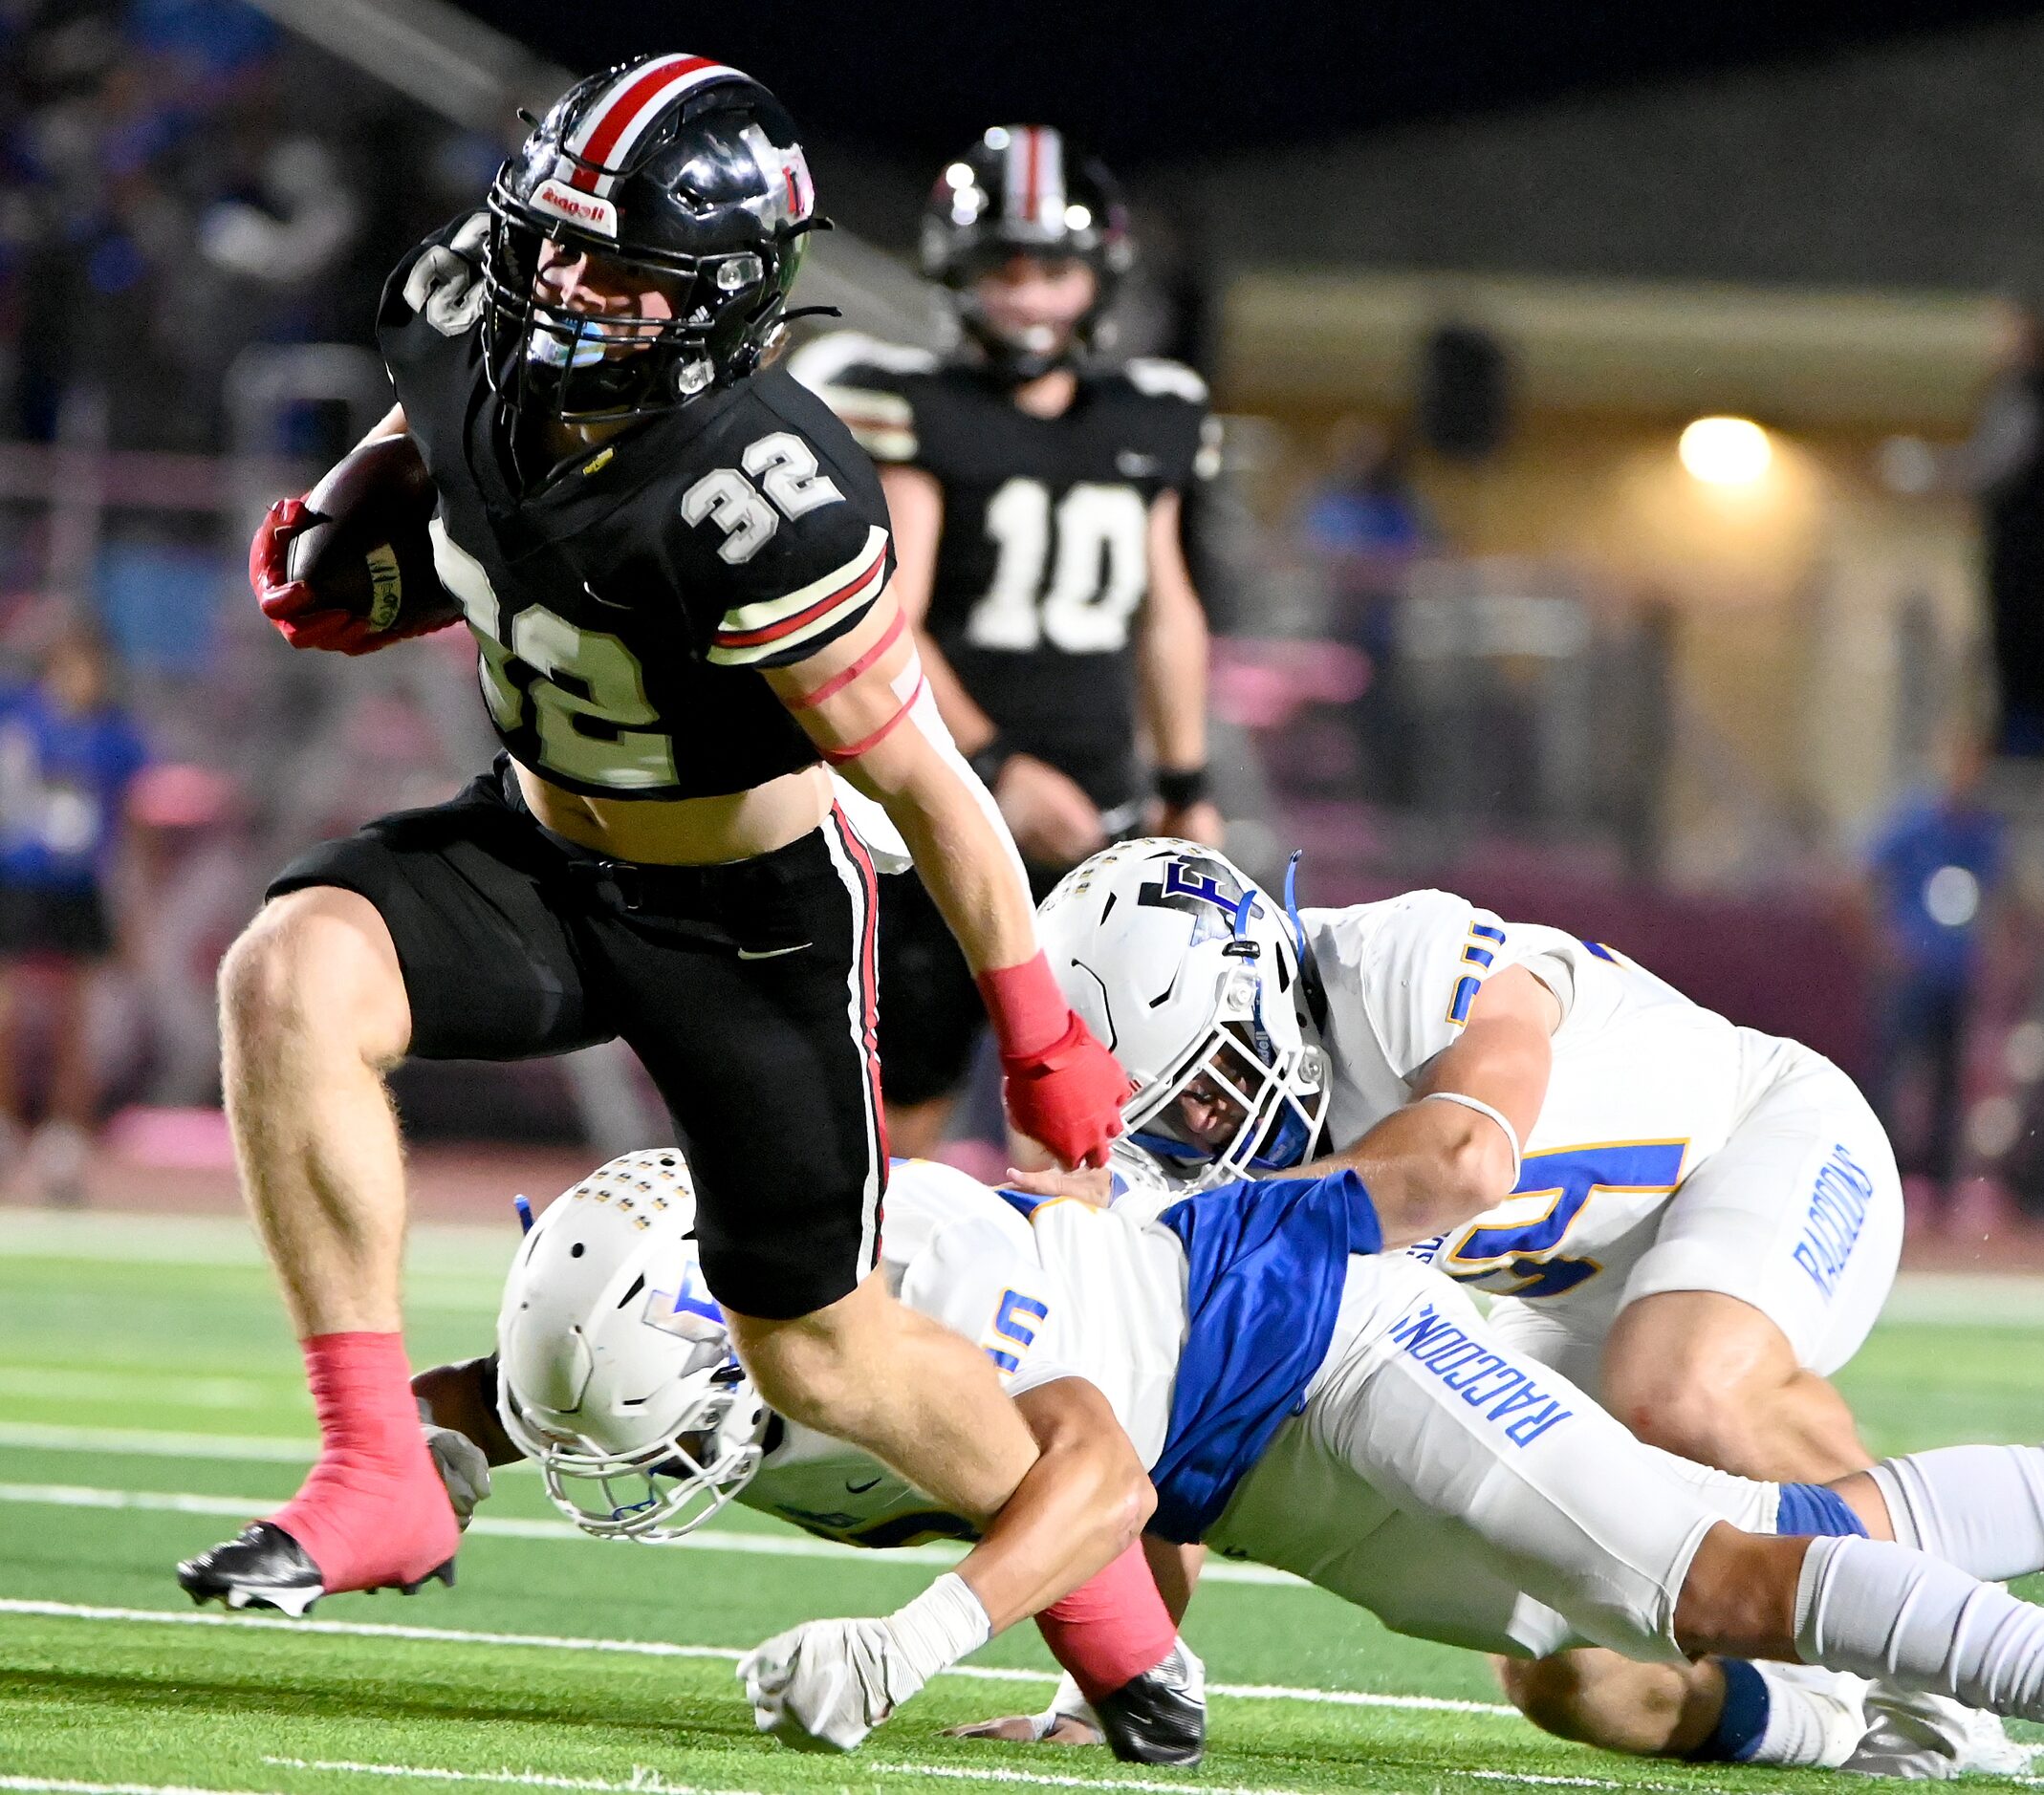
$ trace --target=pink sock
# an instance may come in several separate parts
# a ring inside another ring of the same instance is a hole
[[[298,1543],[317,1566],[328,1593],[418,1581],[454,1556],[460,1534],[453,1511],[424,1445],[400,1333],[340,1332],[308,1337],[301,1343],[322,1438],[321,1456],[294,1499],[268,1519]]]
[[[1177,1633],[1138,1541],[1076,1590],[1036,1615],[1038,1628],[1055,1658],[1073,1676],[1090,1701],[1112,1694],[1139,1676],[1159,1666],[1173,1649]]]

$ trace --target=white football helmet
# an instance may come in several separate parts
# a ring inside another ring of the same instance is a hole
[[[591,1535],[657,1541],[678,1538],[708,1521],[745,1487],[760,1466],[770,1414],[734,1355],[721,1310],[703,1283],[695,1236],[696,1202],[686,1160],[677,1149],[639,1151],[611,1160],[555,1200],[532,1227],[509,1275],[497,1327],[499,1416],[511,1440],[540,1466],[549,1496],[567,1517]]]
[[[1122,1113],[1127,1138],[1189,1183],[1204,1186],[1297,1166],[1312,1151],[1328,1100],[1324,1053],[1307,1040],[1301,941],[1289,907],[1265,892],[1217,851],[1183,839],[1146,838],[1112,845],[1069,873],[1039,907],[1039,931],[1049,961],[1068,1002],[1116,1056],[1136,1087]],[[1194,1137],[1180,1112],[1180,1101],[1195,1084],[1209,1106],[1239,1119],[1226,1140]]]

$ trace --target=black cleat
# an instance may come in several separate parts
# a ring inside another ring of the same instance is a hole
[[[300,1544],[271,1522],[254,1522],[234,1538],[179,1565],[178,1582],[197,1604],[217,1599],[229,1609],[268,1608],[300,1618],[327,1592],[319,1569]],[[405,1595],[415,1594],[430,1581],[454,1586],[454,1562],[451,1558],[419,1580],[396,1585]]]
[[[272,1524],[259,1521],[247,1525],[239,1535],[178,1565],[177,1577],[182,1588],[199,1604],[218,1598],[229,1609],[267,1608],[302,1617],[326,1591],[317,1567],[296,1541]]]
[[[1163,1663],[1092,1703],[1114,1756],[1121,1762],[1185,1766],[1197,1765],[1203,1756],[1207,1715],[1203,1664],[1181,1640]]]

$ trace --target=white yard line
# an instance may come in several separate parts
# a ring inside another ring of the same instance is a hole
[[[1647,1783],[1623,1782],[1612,1779],[1479,1769],[1455,1769],[1440,1773],[1455,1777],[1483,1781],[1524,1784],[1536,1785],[1655,1791],[1659,1795],[1696,1795],[1695,1785],[1674,1785]]]
[[[275,1507],[278,1498],[145,1491],[59,1484],[0,1483],[0,1503],[116,1510],[143,1510],[222,1516],[245,1521]],[[710,1528],[662,1545],[677,1548],[760,1556],[833,1560],[883,1568],[891,1564],[955,1565],[964,1554],[963,1546],[930,1545],[879,1550],[859,1547],[793,1532],[758,1534]],[[599,1544],[566,1520],[482,1517],[472,1520],[468,1531],[476,1536]],[[1216,1562],[1204,1570],[1202,1581],[1305,1587],[1288,1573],[1258,1565]]]
[[[1062,1788],[1146,1791],[1153,1795],[1180,1795],[1180,1791],[1198,1790],[1200,1795],[1304,1795],[1301,1791],[1263,1785],[1235,1785],[1200,1781],[1194,1772],[1184,1781],[1168,1782],[1138,1778],[1099,1778],[1028,1772],[1005,1768],[941,1765],[862,1756],[855,1762],[864,1772]],[[657,1773],[636,1767],[629,1781],[561,1777],[536,1772],[467,1772],[437,1767],[267,1757],[263,1762],[278,1767],[392,1778],[474,1782],[593,1791],[595,1795],[712,1795],[666,1781]]]
[[[683,1645],[654,1640],[631,1640],[450,1630],[388,1624],[302,1620],[209,1611],[152,1611],[0,1597],[0,1613],[105,1622],[281,1629],[288,1632],[446,1643],[563,1650],[642,1656],[734,1660],[745,1654],[738,1649]],[[1237,1699],[1299,1701],[1310,1704],[1437,1711],[1517,1718],[1515,1710],[1502,1704],[1452,1698],[1253,1684],[1208,1683],[1209,1693]],[[1055,1680],[1050,1673],[986,1666],[957,1666],[945,1675],[980,1681],[1046,1684]]]
[[[47,1259],[262,1270],[266,1264],[261,1246],[246,1218],[227,1216],[197,1217],[113,1211],[56,1214],[0,1207],[0,1259]],[[415,1224],[406,1233],[406,1263],[410,1275],[487,1285],[494,1308],[503,1275],[518,1246],[519,1232],[507,1193],[501,1226],[438,1222]]]
[[[279,1403],[309,1410],[301,1376],[282,1371],[267,1378],[229,1375],[182,1374],[147,1369],[85,1370],[41,1366],[0,1365],[0,1395],[23,1395],[46,1399],[237,1410]]]
[[[20,1791],[25,1795],[258,1795],[251,1791],[230,1791],[173,1784],[114,1784],[52,1779],[16,1775],[0,1776],[0,1790]],[[275,1791],[263,1791],[259,1795],[275,1795]]]
[[[273,1766],[320,1772],[451,1782],[473,1782],[580,1791],[594,1791],[600,1795],[760,1795],[757,1791],[710,1789],[673,1782],[648,1767],[635,1765],[631,1778],[625,1782],[529,1771],[472,1772],[436,1766],[382,1764],[347,1761],[314,1761],[267,1755],[262,1762]]]
[[[316,1442],[311,1438],[228,1435],[156,1430],[125,1429],[0,1421],[0,1448],[256,1462],[311,1464],[316,1453]]]
[[[1272,1785],[1214,1784],[1190,1771],[1183,1781],[1163,1781],[1136,1777],[1096,1777],[1024,1771],[1006,1767],[952,1765],[862,1756],[857,1762],[870,1772],[961,1781],[1091,1790],[1135,1790],[1150,1795],[1179,1795],[1179,1791],[1197,1790],[1200,1795],[1304,1795],[1299,1791]],[[465,1771],[440,1767],[266,1756],[263,1763],[276,1767],[388,1778],[486,1783],[589,1791],[596,1795],[708,1795],[666,1781],[657,1772],[636,1765],[628,1782],[569,1777],[531,1771]],[[1527,1773],[1518,1771],[1444,1768],[1434,1773],[1439,1776],[1557,1787],[1648,1791],[1655,1795],[1696,1795],[1693,1786],[1621,1781],[1610,1778]]]

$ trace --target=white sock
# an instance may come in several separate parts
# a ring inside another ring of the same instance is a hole
[[[1758,1764],[1837,1767],[1848,1757],[1864,1724],[1859,1698],[1862,1683],[1839,1674],[1809,1666],[1753,1661],[1750,1666],[1767,1687],[1769,1701],[1764,1732],[1742,1762]]]
[[[1899,1545],[1853,1537],[1814,1539],[1803,1560],[1796,1596],[1796,1648],[1805,1661],[1955,1698],[2006,1716],[2044,1721],[2044,1611],[1953,1567]]]
[[[1941,1559],[1987,1581],[2000,1581],[2044,1568],[2044,1449],[2026,1446],[1963,1445],[1891,1459],[1870,1469],[1888,1509],[1896,1542]]]

